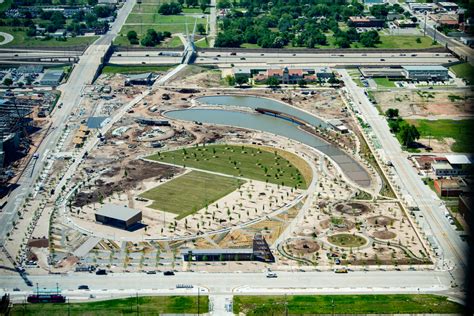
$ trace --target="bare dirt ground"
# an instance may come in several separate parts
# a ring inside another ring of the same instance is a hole
[[[398,108],[401,116],[405,118],[426,118],[430,117],[441,118],[464,118],[474,116],[474,94],[471,90],[467,89],[439,90],[407,90],[385,91],[373,91],[371,92],[383,112],[390,108]]]

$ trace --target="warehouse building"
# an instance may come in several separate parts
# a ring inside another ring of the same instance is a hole
[[[366,67],[368,68],[359,68],[360,71],[362,75],[366,78],[396,78],[400,79],[405,78],[405,76],[403,72],[403,69],[399,68],[380,67],[376,67],[372,68]]]
[[[449,79],[448,68],[441,66],[433,66],[402,66],[406,78],[411,80],[422,81],[444,81]]]
[[[58,86],[61,82],[62,79],[64,75],[64,71],[62,70],[54,70],[50,69],[45,72],[41,80],[40,81],[40,85],[47,86]]]
[[[265,239],[262,235],[256,234],[253,240],[253,244],[252,248],[246,248],[204,249],[184,249],[180,252],[184,261],[251,261],[274,262],[275,258],[271,252]]]
[[[101,209],[96,212],[95,217],[96,221],[103,224],[127,230],[129,230],[140,223],[142,219],[142,212],[138,210],[132,209],[124,206],[113,204],[104,204]]]
[[[150,72],[148,73],[138,74],[134,75],[130,75],[125,81],[125,86],[136,85],[152,85],[155,80],[152,73]]]

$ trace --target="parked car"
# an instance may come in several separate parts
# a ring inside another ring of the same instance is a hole
[[[268,273],[267,271],[266,277],[269,278],[277,278],[277,274],[274,272],[269,271]]]
[[[88,285],[79,285],[78,288],[78,290],[90,290]]]
[[[99,269],[96,271],[96,275],[107,275],[107,271],[104,269]]]
[[[172,271],[166,271],[162,273],[164,274],[162,275],[167,276],[173,276],[176,274]]]

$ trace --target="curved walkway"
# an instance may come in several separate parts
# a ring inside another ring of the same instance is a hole
[[[11,34],[3,32],[0,32],[0,35],[4,37],[4,39],[1,43],[0,41],[0,46],[3,45],[4,45],[12,41],[13,41],[14,37]]]

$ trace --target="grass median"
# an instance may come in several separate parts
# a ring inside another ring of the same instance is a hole
[[[248,315],[284,315],[287,307],[287,313],[292,315],[325,314],[401,314],[424,313],[460,313],[462,309],[461,305],[450,301],[445,297],[433,295],[395,295],[323,295],[313,296],[307,295],[271,296],[234,296],[233,312],[238,313],[242,312]]]
[[[10,315],[29,315],[60,316],[67,315],[110,316],[130,314],[143,315],[156,315],[164,313],[171,314],[196,314],[198,310],[198,300],[197,296],[147,296],[143,297],[133,297],[122,299],[117,299],[83,303],[55,304],[15,304],[12,309]],[[209,309],[208,304],[208,296],[200,296],[199,301],[199,309],[200,313],[207,313]]]

